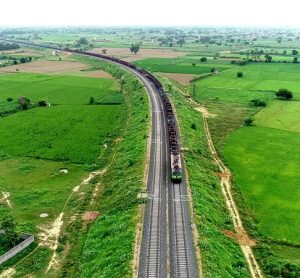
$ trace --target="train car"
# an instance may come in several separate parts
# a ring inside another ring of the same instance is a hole
[[[181,182],[182,178],[182,167],[181,163],[180,154],[179,153],[175,154],[171,153],[171,179],[174,183],[178,183]]]

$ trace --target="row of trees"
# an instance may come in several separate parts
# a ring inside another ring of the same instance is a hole
[[[0,51],[9,50],[14,50],[20,48],[20,46],[18,44],[14,43],[12,43],[0,42]]]

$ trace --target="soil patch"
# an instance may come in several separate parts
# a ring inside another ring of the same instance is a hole
[[[38,61],[27,63],[11,66],[10,66],[3,68],[3,71],[8,72],[16,72],[17,70],[20,72],[25,72],[51,74],[73,73],[76,73],[81,71],[79,70],[87,69],[89,67],[86,65],[78,62],[66,61],[46,61],[42,60],[44,61]]]
[[[99,70],[95,71],[93,71],[85,73],[84,74],[85,77],[89,77],[102,78],[113,79],[113,76],[107,72]]]
[[[82,217],[82,220],[87,221],[91,221],[97,219],[97,218],[99,214],[99,212],[97,211],[88,211],[84,213]]]
[[[192,80],[197,76],[193,74],[188,74],[172,73],[158,73],[161,75],[171,79],[185,85],[188,85],[190,82]]]
[[[106,55],[109,56],[114,56],[120,58],[122,58],[130,62],[147,58],[174,58],[184,56],[186,55],[186,52],[167,49],[140,49],[140,51],[136,54],[132,54],[129,49],[130,48],[107,48],[103,47],[105,48],[95,48],[90,52],[103,54],[101,50],[105,49],[107,50]]]

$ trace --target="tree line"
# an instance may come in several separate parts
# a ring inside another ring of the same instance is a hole
[[[0,51],[9,50],[19,49],[21,47],[18,44],[14,43],[12,43],[0,42]]]

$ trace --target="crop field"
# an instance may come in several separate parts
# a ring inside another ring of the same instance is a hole
[[[217,68],[221,71],[228,69],[232,67],[230,64],[226,63],[219,64],[215,63],[211,63],[210,61],[206,63],[200,63],[200,61],[194,65],[192,65],[195,59],[180,58],[176,59],[170,59],[159,58],[155,59],[147,59],[139,61],[133,63],[138,66],[146,69],[153,72],[181,73],[186,74],[195,74],[199,75],[205,73],[210,73],[213,68]]]
[[[104,79],[73,76],[36,74],[30,73],[16,73],[0,75],[0,112],[6,117],[0,117],[0,208],[8,208],[16,221],[19,231],[33,233],[36,237],[37,243],[41,243],[40,248],[34,253],[32,260],[36,257],[43,258],[43,263],[32,266],[30,258],[24,262],[28,269],[34,270],[37,275],[44,275],[41,269],[49,262],[55,236],[60,231],[62,223],[55,224],[61,212],[65,210],[67,216],[72,210],[76,211],[78,204],[86,202],[84,196],[89,196],[92,187],[87,184],[81,184],[91,170],[98,169],[104,167],[114,148],[116,139],[125,120],[126,114],[124,103],[124,98],[115,79]],[[35,103],[41,100],[47,100],[50,105],[43,107],[35,107],[25,110],[19,109],[17,102],[19,96],[25,96]],[[66,202],[74,194],[78,194],[76,198],[66,208]],[[92,96],[98,105],[88,105]],[[22,264],[18,270],[22,273],[28,273]],[[8,97],[13,98],[11,102],[6,101]]]
[[[300,238],[297,232],[300,228],[299,216],[300,208],[298,201],[300,197],[298,185],[299,178],[300,142],[300,128],[297,116],[300,111],[300,88],[296,77],[300,72],[299,64],[273,63],[251,63],[244,66],[239,66],[220,73],[194,82],[196,89],[194,98],[206,106],[212,115],[208,120],[216,147],[225,160],[232,171],[237,193],[237,198],[241,211],[246,215],[244,220],[250,232],[251,232],[267,245],[257,247],[257,255],[267,273],[275,273],[275,265],[283,269],[286,262],[299,265],[299,248]],[[281,88],[287,88],[293,92],[294,101],[282,101],[274,99],[274,92]],[[256,108],[249,104],[252,99],[258,99],[263,101],[267,104],[266,108]],[[243,127],[243,120],[248,117],[253,117],[255,126]],[[240,70],[245,75],[241,78],[237,78],[237,74]],[[194,88],[190,85],[189,89],[191,96]],[[264,240],[269,238],[270,242]]]

